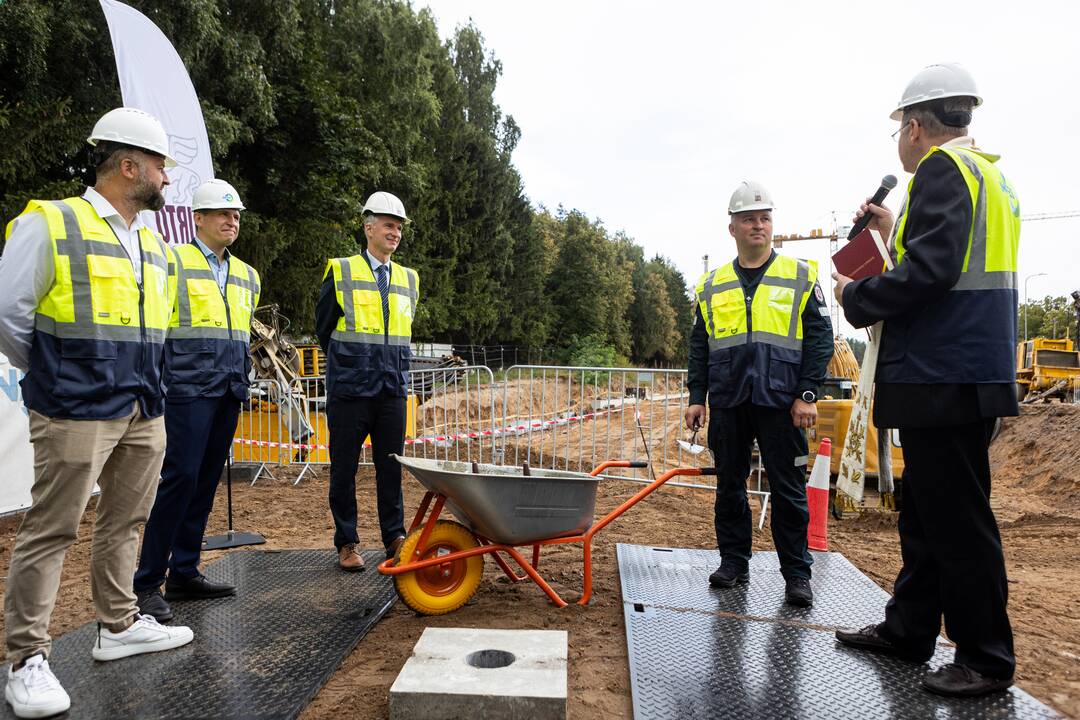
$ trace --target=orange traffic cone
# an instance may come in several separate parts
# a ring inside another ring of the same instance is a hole
[[[831,442],[829,438],[823,438],[819,445],[807,487],[807,496],[809,511],[809,522],[807,539],[809,548],[814,550],[827,551],[827,523],[829,511],[829,491],[831,452]]]

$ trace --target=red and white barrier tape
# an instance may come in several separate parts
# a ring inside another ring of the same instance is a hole
[[[455,442],[460,440],[479,439],[487,437],[518,436],[537,430],[542,431],[594,419],[622,411],[623,407],[615,410],[597,411],[578,416],[571,416],[544,421],[535,420],[525,424],[510,425],[503,428],[447,435],[436,435],[417,438],[407,438],[403,441],[406,446],[428,444],[437,445]],[[234,444],[262,447],[309,450],[329,450],[328,445],[255,440],[242,438],[234,438]],[[370,447],[372,443],[366,442],[363,447]]]

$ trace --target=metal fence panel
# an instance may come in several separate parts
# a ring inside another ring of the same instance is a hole
[[[684,436],[683,417],[688,397],[685,385],[687,371],[679,369],[519,365],[507,369],[502,385],[504,425],[508,432],[502,434],[502,456],[507,464],[522,464],[551,469],[588,470],[606,459],[647,459],[656,475],[674,467],[699,465],[699,457],[688,452],[677,443]],[[638,479],[648,476],[650,471],[624,470],[624,477]]]

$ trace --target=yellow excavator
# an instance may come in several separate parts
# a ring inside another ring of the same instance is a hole
[[[818,410],[817,424],[807,432],[811,455],[816,455],[821,438],[831,439],[833,451],[830,460],[830,475],[835,476],[839,471],[841,452],[843,448],[853,406],[853,392],[858,383],[860,371],[859,364],[847,340],[838,335],[834,339],[834,355],[828,367],[821,397],[817,404]],[[878,442],[877,428],[870,422],[867,427],[865,472],[868,477],[876,477],[879,471]],[[903,473],[904,462],[896,431],[891,430],[889,444],[893,475],[898,477]]]

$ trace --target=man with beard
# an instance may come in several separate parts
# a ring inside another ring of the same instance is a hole
[[[22,214],[8,225],[5,252],[0,261],[0,350],[27,376],[21,381],[36,463],[31,507],[26,513],[15,540],[6,584],[5,621],[8,673],[5,696],[17,717],[43,717],[68,710],[71,701],[48,665],[51,642],[48,630],[66,551],[73,541],[95,484],[100,487],[92,543],[91,590],[99,627],[91,657],[101,662],[179,647],[193,640],[190,628],[160,626],[152,616],[140,615],[130,581],[135,568],[139,526],[146,520],[153,500],[165,448],[161,359],[176,286],[174,252],[139,218],[139,211],[161,209],[167,168],[176,165],[168,153],[168,135],[155,117],[134,108],[117,108],[101,117],[89,138],[97,174],[95,185],[81,196],[55,201],[31,200]]]
[[[174,247],[178,263],[178,286],[165,348],[164,376],[167,393],[165,420],[167,440],[166,453],[156,499],[144,532],[138,569],[133,580],[140,611],[166,623],[173,618],[170,603],[175,600],[216,598],[235,594],[234,585],[210,581],[198,570],[203,538],[218,483],[231,446],[241,404],[248,396],[250,364],[249,348],[251,319],[261,291],[258,272],[229,252],[239,233],[243,205],[235,188],[223,179],[213,179],[201,184],[194,193],[192,208],[197,232],[194,242]],[[160,593],[164,582],[166,598]]]

